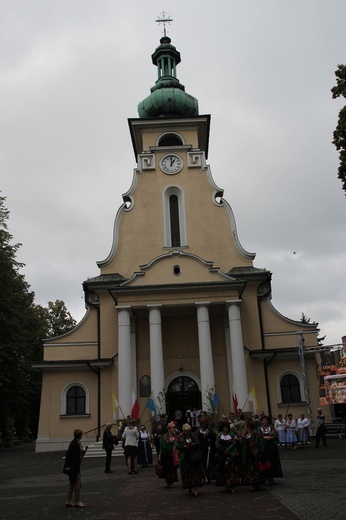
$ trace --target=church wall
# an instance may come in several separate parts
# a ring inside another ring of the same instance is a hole
[[[154,257],[162,254],[164,246],[163,207],[163,192],[167,186],[178,186],[185,192],[185,205],[187,228],[187,239],[189,250],[201,257],[212,261],[222,270],[227,271],[235,266],[250,266],[252,261],[241,256],[234,244],[231,226],[228,215],[224,207],[213,203],[213,189],[210,185],[205,171],[198,169],[189,169],[185,167],[178,175],[167,176],[158,169],[159,160],[164,154],[157,153],[157,171],[146,171],[138,175],[137,184],[133,197],[134,201],[133,208],[123,214],[120,224],[118,248],[114,260],[108,265],[102,268],[102,274],[118,272],[129,277],[142,265],[148,262]]]
[[[36,443],[36,451],[53,451],[65,449],[73,437],[73,430],[79,428],[85,431],[97,426],[97,381],[96,374],[90,370],[77,372],[61,371],[43,373],[41,406],[40,411],[40,423],[39,434]],[[89,408],[90,416],[78,416],[60,417],[63,412],[62,405],[62,398],[65,387],[72,383],[79,383],[87,388],[89,396]],[[92,441],[95,441],[95,436],[91,435]]]
[[[101,333],[100,337],[101,351],[101,358],[112,358],[115,354],[117,350],[118,332],[118,314],[115,308],[115,302],[109,293],[101,293],[100,296],[100,329]]]
[[[269,299],[262,301],[261,310],[262,310],[263,328],[264,334],[274,334],[271,336],[265,336],[265,344],[266,348],[287,347],[295,347],[299,346],[299,333],[303,331],[305,346],[317,346],[317,324],[305,324],[298,321],[293,321],[280,314],[273,306]],[[295,335],[289,334],[285,335],[285,333],[292,333],[294,332],[298,333]]]
[[[287,404],[281,404],[278,391],[280,378],[287,372],[295,374],[301,382],[301,366],[298,353],[296,357],[283,358],[274,360],[268,364],[268,369],[269,391],[271,398],[272,415],[275,417],[280,413],[285,416],[287,412]],[[306,361],[306,368],[309,390],[313,418],[317,413],[317,409],[319,406],[318,382],[315,358],[309,357]],[[303,390],[303,385],[301,385],[301,391],[302,403],[292,403],[289,407],[289,412],[297,419],[301,413],[307,414],[307,406],[305,402],[305,396]]]
[[[242,300],[240,307],[242,322],[242,326],[244,345],[247,348],[251,350],[255,349],[260,349],[262,346],[260,324],[257,301],[257,284],[247,284],[247,285],[242,295]]]
[[[74,360],[90,360],[97,359],[98,353],[97,344],[95,343],[91,345],[80,343],[82,344],[76,345],[69,345],[65,346],[59,345],[49,345],[44,348],[44,361],[58,361],[65,360],[63,361]]]

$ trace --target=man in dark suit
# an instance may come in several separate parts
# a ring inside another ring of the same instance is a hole
[[[105,474],[106,473],[114,473],[111,469],[111,464],[112,452],[114,448],[115,447],[113,446],[118,444],[118,440],[116,436],[115,437],[111,431],[112,425],[112,423],[107,423],[103,435],[103,448],[106,452]]]

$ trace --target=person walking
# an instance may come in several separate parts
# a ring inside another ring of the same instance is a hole
[[[168,425],[168,430],[165,434],[161,436],[160,441],[160,445],[158,453],[158,462],[163,468],[163,474],[161,478],[164,478],[167,486],[167,488],[174,489],[175,485],[174,483],[178,481],[177,468],[174,452],[177,438],[175,434],[175,428],[176,426],[174,422],[170,422]]]
[[[143,423],[140,427],[139,435],[138,450],[138,464],[144,467],[148,467],[146,466],[153,464],[152,450],[150,442],[151,439],[150,434]]]
[[[197,488],[202,487],[204,479],[203,471],[202,467],[203,455],[199,448],[199,442],[197,436],[191,432],[191,426],[187,423],[185,423],[182,428],[182,432],[177,439],[175,446],[179,452],[180,467],[182,483],[182,489],[188,489],[189,495],[197,497],[199,495]]]
[[[111,464],[112,452],[114,448],[115,447],[113,446],[118,444],[118,440],[116,436],[115,437],[111,431],[112,425],[112,423],[107,423],[103,434],[103,448],[106,452],[105,474],[106,473],[114,473],[111,469]]]
[[[318,414],[316,420],[316,424],[317,426],[315,444],[316,448],[319,448],[320,441],[322,440],[323,447],[327,448],[326,437],[325,416],[323,415],[322,410],[321,408],[318,408],[317,412]]]
[[[138,473],[137,463],[138,445],[139,433],[134,421],[135,420],[130,420],[130,423],[128,427],[126,427],[123,433],[122,438],[124,440],[124,444],[125,456],[127,464],[128,470],[129,475],[136,474]]]
[[[80,493],[81,483],[81,477],[80,468],[82,459],[89,446],[84,449],[81,444],[81,440],[83,435],[83,431],[79,429],[74,429],[74,438],[71,442],[66,453],[63,472],[69,476],[69,483],[67,496],[67,500],[65,504],[66,507],[72,507],[83,508],[87,506],[81,501]],[[73,491],[75,496],[75,503],[72,502]]]

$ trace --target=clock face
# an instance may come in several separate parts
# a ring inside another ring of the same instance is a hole
[[[160,166],[163,172],[167,174],[175,174],[182,170],[183,164],[183,160],[178,155],[172,154],[170,154],[163,157],[160,162]]]

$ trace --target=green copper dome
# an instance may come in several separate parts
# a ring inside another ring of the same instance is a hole
[[[176,67],[180,62],[180,54],[172,44],[170,38],[165,35],[160,41],[160,45],[155,51],[152,56],[153,64],[157,66],[158,72],[158,79],[155,84],[151,89],[151,94],[138,104],[138,109],[139,117],[144,118],[174,116],[194,116],[198,115],[198,100],[185,92],[185,87],[181,84],[176,76]]]

